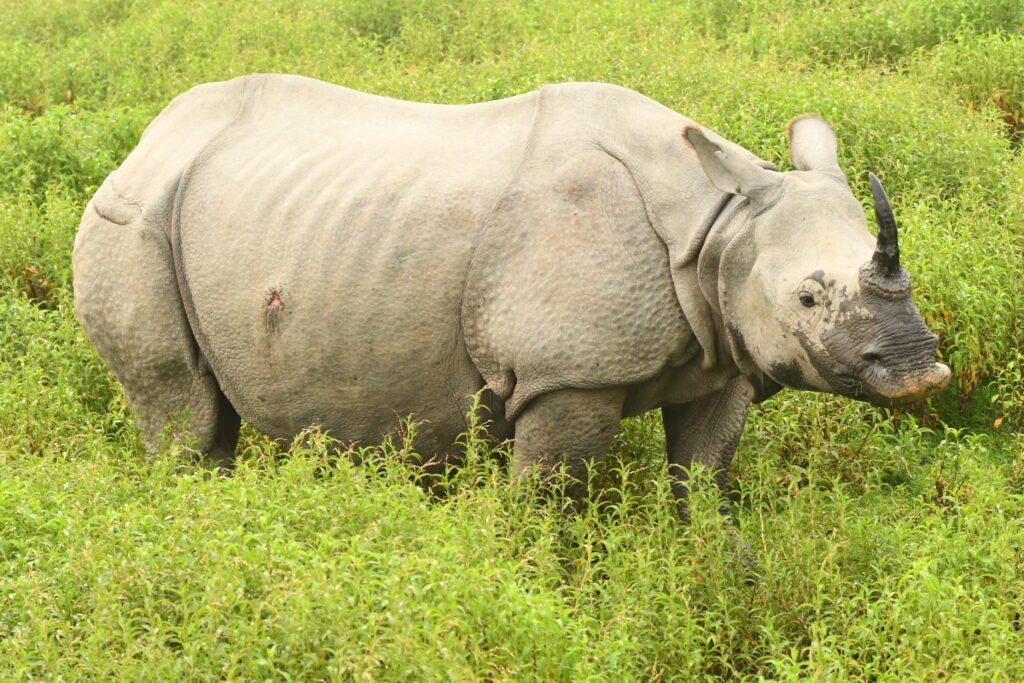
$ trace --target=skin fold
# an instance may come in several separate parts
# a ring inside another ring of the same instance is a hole
[[[121,382],[140,427],[154,448],[167,422],[186,415],[186,436],[217,465],[231,466],[240,420],[285,441],[314,425],[346,443],[376,443],[410,415],[419,420],[417,450],[437,463],[455,454],[473,394],[482,390],[496,439],[513,437],[515,474],[564,466],[579,477],[587,460],[607,453],[622,418],[661,407],[675,487],[683,511],[689,466],[696,462],[727,472],[750,405],[786,387],[830,392],[882,404],[923,398],[946,387],[950,370],[935,362],[935,339],[918,315],[900,261],[890,209],[884,238],[876,242],[837,162],[835,134],[819,117],[799,118],[788,127],[794,171],[783,173],[749,152],[638,93],[606,84],[562,84],[491,104],[441,106],[387,99],[296,76],[259,75],[197,87],[174,100],[147,129],[136,149],[103,184],[84,211],[73,258],[76,311],[89,338]]]

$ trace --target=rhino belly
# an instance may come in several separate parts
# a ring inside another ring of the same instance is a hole
[[[459,322],[462,293],[479,226],[501,185],[501,169],[453,169],[460,150],[452,151],[452,169],[435,155],[419,161],[409,150],[380,146],[365,151],[367,135],[355,143],[342,138],[332,143],[327,131],[298,128],[270,130],[256,126],[232,132],[219,142],[215,153],[193,168],[179,200],[176,235],[179,270],[195,336],[221,387],[244,420],[273,437],[287,438],[314,424],[345,442],[375,443],[410,415],[421,422],[416,443],[422,453],[443,451],[464,428],[471,396],[484,382],[465,350]]]

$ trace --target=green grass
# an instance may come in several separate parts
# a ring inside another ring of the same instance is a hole
[[[31,3],[0,0],[0,596],[0,680],[266,680],[644,680],[854,678],[867,680],[1024,679],[1024,229],[1024,5],[1006,0],[607,2],[462,1],[300,2],[73,0]],[[469,435],[466,468],[427,480],[404,462],[416,441],[364,450],[360,467],[329,456],[320,437],[288,453],[244,428],[240,469],[234,477],[210,477],[179,449],[147,457],[116,383],[74,322],[69,255],[79,216],[91,193],[131,150],[145,124],[175,95],[196,84],[257,71],[297,72],[385,95],[441,102],[485,101],[562,80],[603,80],[633,87],[787,168],[784,122],[806,110],[824,114],[837,128],[842,162],[867,208],[866,171],[879,173],[894,201],[919,305],[941,338],[940,354],[954,369],[955,385],[944,397],[896,415],[834,397],[788,392],[753,410],[735,467],[739,532],[759,562],[753,577],[708,494],[697,496],[689,528],[674,520],[656,414],[625,422],[609,465],[595,472],[594,500],[578,517],[562,514],[562,499],[508,483],[504,453]]]

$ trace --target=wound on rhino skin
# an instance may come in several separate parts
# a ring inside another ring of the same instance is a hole
[[[280,317],[283,312],[284,304],[279,292],[275,289],[271,289],[265,312],[267,328],[270,333],[275,332],[278,325]]]

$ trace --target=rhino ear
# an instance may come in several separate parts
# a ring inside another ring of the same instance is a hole
[[[683,138],[695,151],[705,172],[714,186],[723,192],[742,195],[754,200],[764,199],[776,190],[781,182],[781,175],[762,167],[732,151],[727,151],[707,137],[700,127],[688,124],[682,129]]]
[[[838,164],[837,141],[834,131],[828,123],[816,115],[804,115],[791,120],[787,128],[790,147],[790,157],[795,169],[802,171],[841,171]]]

